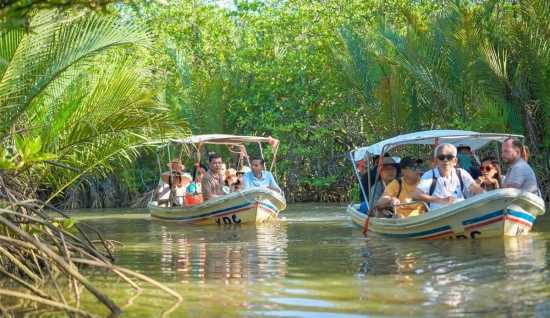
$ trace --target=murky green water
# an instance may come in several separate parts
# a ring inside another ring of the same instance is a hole
[[[184,297],[184,302],[175,306],[172,297],[144,282],[136,281],[144,290],[139,295],[126,283],[103,270],[91,270],[84,273],[124,310],[122,317],[252,317],[260,316],[287,317],[444,316],[469,317],[549,317],[550,311],[550,213],[538,218],[529,237],[469,240],[415,241],[376,238],[366,239],[347,217],[344,206],[292,205],[280,215],[287,220],[267,225],[232,227],[190,227],[149,220],[147,210],[104,211],[89,218],[90,213],[76,215],[102,232],[106,238],[121,241],[126,247],[116,251],[117,265],[148,275],[176,291]],[[107,315],[108,311],[85,291],[81,308]]]

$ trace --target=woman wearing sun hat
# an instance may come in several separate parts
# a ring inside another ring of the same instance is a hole
[[[157,190],[158,205],[165,204],[158,201],[164,202],[169,197],[170,193],[170,187],[169,183],[164,181],[169,179],[173,174],[182,172],[184,168],[180,158],[174,158],[171,162],[167,164],[171,171],[169,171],[162,173],[159,179]]]
[[[192,180],[190,174],[186,173],[176,172],[166,174],[162,174],[161,177],[162,182],[168,186],[162,188],[158,198],[158,204],[161,205],[167,204],[173,206],[179,206],[184,205],[184,199],[187,187]]]

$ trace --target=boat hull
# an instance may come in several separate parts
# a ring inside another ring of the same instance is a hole
[[[151,219],[155,220],[175,222],[197,225],[215,225],[232,224],[263,223],[277,219],[279,212],[286,208],[286,201],[284,197],[278,193],[268,188],[252,188],[243,191],[230,193],[220,197],[192,205],[186,206],[164,207],[158,206],[156,201],[149,202],[148,207],[150,210]]]
[[[389,237],[415,239],[466,238],[474,238],[525,235],[529,233],[537,216],[545,213],[544,201],[536,195],[517,189],[502,189],[487,192],[448,206],[413,217],[399,219],[369,218],[367,235],[377,235]],[[355,225],[364,228],[367,216],[359,211],[359,205],[349,205],[347,211]]]

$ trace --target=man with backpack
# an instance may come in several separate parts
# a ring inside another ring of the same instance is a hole
[[[377,204],[378,207],[390,206],[394,206],[395,213],[395,217],[406,217],[419,215],[425,212],[426,208],[423,202],[418,202],[411,204],[406,204],[412,202],[412,195],[418,184],[422,175],[421,167],[418,165],[423,163],[423,159],[416,159],[410,156],[401,159],[399,166],[404,177],[393,180],[386,188]],[[407,205],[397,206],[401,204],[405,204]]]
[[[475,194],[480,194],[485,192],[474,180],[468,172],[460,168],[455,168],[457,161],[457,150],[455,146],[449,143],[445,143],[438,146],[434,152],[436,163],[436,168],[424,174],[412,196],[413,200],[421,200],[428,203],[431,211],[465,199],[464,190],[467,189]]]

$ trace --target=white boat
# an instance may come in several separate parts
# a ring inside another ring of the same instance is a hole
[[[399,238],[422,239],[455,238],[474,238],[525,235],[529,233],[537,216],[545,213],[545,203],[541,197],[526,191],[515,189],[498,189],[468,198],[463,201],[413,217],[394,219],[370,217],[360,211],[360,204],[351,204],[346,208],[354,224],[364,229],[367,235],[376,235]],[[361,188],[361,178],[356,164],[370,155],[380,155],[398,146],[413,144],[426,145],[449,143],[456,145],[468,145],[473,150],[477,150],[493,142],[502,142],[510,137],[524,138],[516,135],[453,130],[433,130],[398,136],[372,145],[354,150],[350,153],[356,174]]]
[[[190,205],[172,206],[159,206],[157,201],[149,201],[148,206],[152,220],[173,221],[186,224],[201,225],[219,225],[230,224],[263,223],[277,219],[279,212],[286,208],[286,201],[284,195],[267,188],[250,188],[250,189],[233,192],[213,199]],[[279,141],[270,137],[241,136],[216,134],[193,136],[171,141],[166,145],[160,146],[156,153],[160,155],[161,148],[186,145],[196,148],[196,153],[200,153],[200,147],[205,144],[226,145],[230,147],[236,147],[247,157],[245,144],[256,143],[261,147],[267,143],[272,147],[272,156],[276,158]]]

